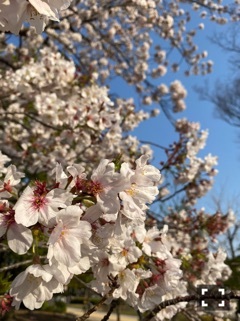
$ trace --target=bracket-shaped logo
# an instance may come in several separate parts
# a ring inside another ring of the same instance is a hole
[[[198,294],[200,298],[198,304],[201,309],[209,311],[224,310],[229,310],[230,308],[230,303],[228,299],[222,299],[221,297],[227,294],[227,289],[221,286],[211,285],[202,285],[197,287]]]

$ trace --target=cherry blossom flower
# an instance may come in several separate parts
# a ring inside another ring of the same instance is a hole
[[[28,251],[32,244],[33,238],[31,230],[27,228],[21,224],[17,224],[15,221],[14,216],[14,212],[15,211],[8,207],[7,202],[7,201],[0,203],[1,212],[0,215],[0,237],[1,237],[6,233],[9,248],[16,253],[20,254],[24,254]]]
[[[4,182],[0,181],[0,197],[3,198],[8,198],[12,196],[12,194],[17,194],[17,190],[13,187],[20,183],[22,177],[23,178],[25,176],[24,173],[17,171],[16,166],[14,165],[10,165],[6,170],[6,174],[3,181]]]
[[[13,251],[18,254],[25,254],[30,248],[32,244],[33,238],[31,230],[30,230],[24,226],[15,222],[16,223],[12,223],[8,226],[7,233],[7,239],[9,248]],[[3,214],[0,214],[0,225],[3,225],[2,224],[2,218]],[[2,231],[1,231],[0,236],[4,235],[3,234]],[[1,229],[2,230],[1,226],[0,227],[0,231]]]
[[[113,295],[114,298],[121,298],[124,300],[126,300],[128,296],[129,293],[135,293],[136,290],[138,285],[139,280],[135,273],[131,270],[130,269],[126,269],[118,273],[118,280],[119,286],[118,288],[114,290]]]
[[[51,266],[53,262],[53,258],[58,262],[62,263],[66,266],[71,267],[75,266],[79,263],[82,256],[81,253],[81,244],[88,240],[91,236],[91,225],[86,221],[79,221],[82,214],[82,210],[77,206],[73,205],[59,211],[56,216],[57,224],[53,230],[48,241],[49,247],[47,257]]]
[[[147,162],[150,158],[151,157],[147,154],[143,155],[135,161],[136,165],[135,176],[136,174],[136,183],[143,185],[146,184],[146,185],[150,183],[151,184],[159,184],[161,177],[160,171],[154,166],[149,164],[147,164]]]
[[[148,207],[145,203],[151,203],[159,193],[156,184],[160,182],[160,173],[157,169],[150,165],[147,165],[146,163],[150,156],[146,155],[139,158],[136,162],[136,171],[132,170],[127,163],[122,163],[120,173],[126,178],[128,178],[129,184],[127,188],[119,193],[123,206],[122,213],[126,216],[131,219],[136,219],[142,222],[145,220],[145,211]]]
[[[196,284],[215,284],[215,283],[218,279],[225,280],[231,275],[231,270],[228,265],[224,263],[225,260],[227,256],[225,252],[222,248],[219,248],[216,254],[214,255],[213,253],[209,253],[207,259],[208,259],[204,266],[201,277],[201,279],[196,280]]]
[[[101,207],[104,213],[115,214],[119,213],[120,207],[120,202],[118,196],[118,192],[124,189],[127,184],[125,179],[119,173],[115,172],[115,164],[106,159],[103,159],[100,163],[96,170],[94,170],[91,179],[93,182],[92,189],[92,193],[96,196],[97,202]]]
[[[137,262],[138,258],[142,255],[142,251],[137,247],[134,241],[130,238],[125,237],[127,238],[125,239],[113,239],[111,240],[109,245],[111,249],[111,257],[110,255],[109,260],[114,266],[114,264],[118,264],[123,267],[125,267],[130,263],[132,263]]]
[[[108,282],[109,280],[108,278],[110,274],[115,275],[120,271],[122,270],[122,266],[121,264],[117,264],[117,262],[111,262],[110,259],[111,255],[109,254],[105,251],[101,251],[97,248],[92,257],[92,268],[95,278],[100,282]]]
[[[81,80],[81,75],[72,61],[68,61],[62,57],[60,53],[45,48],[38,51],[37,60],[32,59],[20,68],[11,72],[10,69],[0,80],[0,94],[8,98],[9,104],[8,112],[16,113],[22,120],[21,112],[27,108],[28,104],[34,104],[36,115],[41,122],[31,121],[29,131],[13,122],[9,122],[2,135],[8,154],[18,157],[18,168],[22,170],[27,166],[29,171],[34,174],[45,170],[51,170],[58,163],[66,167],[74,161],[86,168],[88,173],[90,169],[95,169],[97,164],[104,158],[113,159],[118,154],[124,153],[124,161],[133,161],[134,154],[138,152],[152,154],[149,144],[140,146],[140,142],[134,137],[130,136],[123,138],[124,131],[130,131],[144,119],[149,118],[149,114],[140,110],[138,113],[135,109],[133,100],[116,99],[116,107],[112,107],[113,103],[109,98],[107,87],[88,84],[80,88],[78,84]],[[96,124],[90,128],[87,124],[94,114],[99,116]],[[45,123],[60,129],[61,133],[56,135],[54,128],[45,130]],[[14,148],[14,143],[16,139],[20,141],[21,149]],[[15,101],[15,97],[21,93],[24,99]],[[28,139],[29,132],[33,140],[30,144]],[[131,157],[129,154],[129,150],[133,151]],[[2,108],[1,113],[7,113]],[[83,130],[87,125],[88,131]],[[51,94],[47,89],[51,87]],[[37,89],[36,95],[32,96]],[[16,129],[20,126],[22,130]],[[60,182],[59,188],[63,186]],[[36,44],[36,47],[42,46]]]
[[[160,230],[155,226],[148,230],[147,231],[144,225],[140,225],[142,226],[139,226],[135,229],[134,234],[136,238],[142,245],[142,251],[146,253],[149,256],[158,252],[161,252],[163,244],[164,246],[165,244],[165,235],[167,231],[167,225],[165,225],[163,230],[161,234]]]
[[[55,174],[55,180],[57,185],[58,183],[58,187],[61,188],[65,188],[66,185],[68,180],[68,177],[65,172],[64,172],[61,164],[57,163],[55,168],[53,169],[52,174],[52,175]]]
[[[47,264],[48,265],[44,265],[44,270],[52,275],[60,284],[64,284],[65,285],[69,283],[73,276],[73,273],[64,265],[59,262],[53,260],[54,263],[51,266]]]
[[[14,206],[15,214],[15,221],[19,224],[21,224],[27,227],[36,224],[38,221],[42,224],[47,226],[51,220],[55,218],[58,208],[65,208],[71,201],[73,197],[68,193],[60,189],[54,189],[49,192],[46,190],[44,186],[41,186],[41,183],[36,183],[37,185],[35,189],[34,189],[29,186],[25,189],[18,201]]]
[[[48,268],[45,269],[45,267],[38,264],[35,264],[28,267],[25,271],[20,273],[13,281],[11,285],[10,294],[13,298],[12,305],[18,310],[22,301],[26,307],[31,310],[41,307],[44,302],[50,300],[54,293],[58,293],[63,291],[63,285],[56,280],[51,273],[47,272]]]

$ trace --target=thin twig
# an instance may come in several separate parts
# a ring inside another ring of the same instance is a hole
[[[11,265],[1,268],[0,269],[0,273],[3,272],[13,269],[17,268],[21,266],[31,264],[31,263],[34,264],[33,259],[28,259],[30,260],[26,260],[21,262],[15,263]],[[44,259],[47,257],[45,256],[38,256],[38,258],[37,256],[38,260]]]
[[[100,297],[100,294],[89,286],[88,284],[81,280],[78,276],[74,275],[73,278],[78,282],[85,288],[92,292],[96,295],[99,295]]]
[[[140,143],[144,144],[148,144],[164,150],[165,150],[169,149],[165,147],[156,143],[150,141],[140,140]]]
[[[29,260],[28,260],[21,262],[16,263],[9,266],[8,266],[1,268],[0,269],[0,273],[3,272],[13,269],[18,268],[18,267],[32,263],[32,259],[31,259]]]
[[[85,313],[82,316],[78,317],[77,317],[76,321],[84,321],[88,319],[92,313],[93,313],[98,310],[97,309],[103,305],[105,301],[111,297],[115,289],[119,287],[119,285],[117,283],[117,277],[109,279],[112,281],[111,285],[111,289],[107,294],[103,296],[99,303],[98,303],[95,305]]]

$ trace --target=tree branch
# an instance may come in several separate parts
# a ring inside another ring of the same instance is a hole
[[[116,307],[118,305],[118,301],[117,300],[113,300],[115,301],[112,301],[109,309],[107,313],[103,318],[101,321],[108,321],[109,319],[109,318],[113,312],[113,311]]]
[[[214,294],[201,296],[200,294],[189,295],[182,297],[178,297],[161,302],[160,304],[147,314],[143,320],[144,321],[148,321],[163,309],[167,307],[168,306],[175,305],[181,302],[185,302],[198,301],[204,298],[204,300],[210,299],[221,300],[228,300],[235,299],[240,300],[240,292],[238,291],[231,291],[225,295],[221,295],[221,293]]]

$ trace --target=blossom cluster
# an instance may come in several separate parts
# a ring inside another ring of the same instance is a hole
[[[198,210],[194,209],[182,210],[178,212],[172,208],[169,211],[169,215],[164,218],[164,223],[169,226],[168,241],[171,245],[171,250],[173,255],[183,260],[183,264],[184,276],[187,280],[191,280],[192,284],[196,285],[201,284],[214,284],[219,280],[225,280],[230,276],[231,272],[230,268],[226,264],[212,264],[214,257],[209,249],[211,244],[218,243],[217,236],[224,233],[234,224],[235,220],[234,212],[230,211],[224,216],[217,212],[213,215],[209,215],[204,208]],[[221,258],[221,262],[223,263],[226,257],[221,248],[220,248],[218,253],[216,253],[216,258]]]
[[[212,72],[213,62],[207,59],[207,51],[199,49],[196,43],[196,39],[199,32],[203,32],[204,26],[204,20],[209,20],[214,23],[221,24],[239,19],[238,10],[239,5],[236,1],[232,6],[212,1],[203,4],[175,2],[166,3],[158,0],[144,1],[108,1],[103,4],[101,0],[61,1],[32,0],[28,1],[11,0],[0,6],[0,30],[8,30],[18,33],[23,21],[28,21],[36,27],[39,34],[45,26],[45,36],[36,36],[35,33],[25,28],[21,36],[21,46],[25,41],[29,42],[27,47],[35,48],[57,45],[64,52],[67,57],[74,57],[75,62],[86,71],[90,68],[96,73],[102,83],[109,83],[109,78],[115,75],[120,76],[131,85],[135,86],[144,104],[158,103],[163,110],[166,104],[173,103],[172,112],[184,110],[185,106],[183,99],[176,99],[178,94],[183,95],[182,90],[173,95],[171,84],[167,85],[160,82],[166,73],[178,71],[182,64],[186,75],[206,74]],[[191,18],[193,14],[196,25],[192,24]],[[62,17],[58,23],[60,10]],[[18,53],[17,62],[22,54]],[[49,18],[51,23],[45,24]],[[30,37],[31,32],[35,37]],[[163,86],[165,94],[162,93]]]
[[[187,281],[183,279],[182,260],[173,256],[173,240],[169,239],[167,224],[160,231],[156,225],[146,228],[146,211],[159,192],[158,188],[161,178],[159,170],[148,163],[149,155],[145,154],[136,160],[134,166],[122,161],[103,159],[90,175],[87,175],[84,167],[77,164],[70,165],[64,170],[60,164],[56,165],[52,172],[51,186],[48,186],[47,181],[30,183],[18,196],[18,187],[25,174],[18,171],[14,165],[4,166],[10,159],[1,153],[2,175],[0,198],[0,237],[6,237],[10,249],[20,255],[31,251],[33,256],[33,264],[29,266],[14,279],[9,290],[9,302],[18,309],[22,303],[31,310],[41,307],[44,302],[50,300],[55,293],[61,293],[74,275],[78,275],[91,271],[93,278],[89,286],[102,295],[107,294],[111,289],[110,277],[116,277],[118,285],[113,291],[112,298],[121,298],[129,304],[142,312],[152,309],[162,301],[181,295],[187,294]],[[206,282],[206,276],[210,283],[222,277],[228,267],[223,263],[225,256],[219,253],[216,259],[220,264],[216,264],[214,256],[210,253],[198,282]],[[180,309],[185,307],[187,303],[179,303],[158,313],[155,320],[162,320],[166,317],[171,317]],[[45,254],[41,256],[38,254],[41,247]],[[174,237],[175,247],[178,238]]]
[[[229,7],[221,2],[211,1],[195,3],[191,2],[171,1],[167,2],[155,0],[147,1],[128,1],[130,0],[108,2],[103,5],[102,1],[82,0],[77,3],[73,3],[64,13],[60,25],[52,24],[46,28],[48,37],[62,46],[64,50],[75,56],[81,56],[80,67],[91,66],[98,75],[102,82],[108,82],[110,77],[116,75],[121,77],[131,85],[135,86],[144,104],[158,103],[162,109],[166,103],[173,102],[172,111],[177,112],[183,110],[185,106],[182,99],[172,99],[171,83],[166,86],[168,91],[167,95],[163,96],[159,88],[165,75],[172,71],[176,72],[182,67],[187,75],[200,75],[212,72],[213,63],[208,57],[208,51],[199,49],[196,40],[199,33],[203,33],[205,20],[218,24],[229,21],[235,21],[239,19],[238,11],[240,6],[236,3]],[[180,90],[180,94],[184,93]]]
[[[205,260],[201,262],[196,258],[203,247],[194,248],[195,254],[191,256],[191,240],[187,243],[183,236],[189,235],[181,228],[158,230],[157,225],[147,226],[146,221],[149,205],[157,199],[164,201],[174,191],[165,184],[169,170],[174,174],[174,186],[184,185],[185,205],[194,204],[199,197],[203,196],[212,185],[211,177],[215,174],[216,157],[209,155],[202,159],[196,156],[204,146],[207,136],[207,131],[200,131],[200,125],[183,119],[176,121],[175,126],[180,140],[166,149],[166,159],[163,163],[161,178],[157,169],[147,163],[153,153],[148,145],[142,146],[135,137],[124,135],[150,116],[151,112],[137,111],[132,100],[110,99],[107,87],[97,85],[97,75],[93,72],[87,77],[78,70],[72,60],[68,61],[58,52],[45,48],[40,51],[37,59],[31,59],[30,49],[23,51],[16,70],[6,69],[0,77],[1,115],[7,125],[1,132],[1,150],[13,159],[18,169],[14,165],[4,166],[10,159],[3,154],[0,161],[3,175],[1,186],[0,235],[6,238],[10,249],[20,255],[33,251],[33,264],[19,274],[13,282],[9,293],[11,298],[6,300],[18,308],[22,302],[30,309],[40,308],[44,301],[51,299],[53,294],[62,292],[73,276],[91,271],[93,279],[89,286],[103,296],[111,290],[110,276],[117,277],[119,286],[112,294],[113,298],[121,298],[141,312],[152,309],[160,302],[181,295],[187,294],[189,282],[195,282],[193,275],[197,273],[199,282],[204,269],[210,269],[214,261],[210,260],[211,252],[206,252]],[[178,81],[171,84],[171,94],[174,101],[183,101],[187,93]],[[170,317],[187,304],[179,303],[160,312],[156,318]],[[30,184],[19,194],[17,185],[29,183],[33,176],[41,180]],[[211,280],[215,282],[228,269],[222,261],[217,276]],[[196,224],[202,221],[191,217],[188,222],[195,223],[195,230],[202,230],[202,226]],[[181,267],[182,261],[193,265],[194,273]],[[208,248],[208,243],[202,238],[198,238],[198,245]],[[180,248],[185,246],[188,251],[183,255]],[[41,248],[44,258],[37,254]],[[165,220],[171,226],[173,222]],[[219,234],[220,228],[214,234]]]
[[[180,268],[181,261],[172,257],[165,240],[166,230],[160,231],[156,228],[146,230],[144,224],[147,206],[153,201],[158,193],[158,186],[160,179],[160,173],[154,166],[146,164],[150,156],[144,155],[135,161],[135,167],[131,168],[128,163],[123,162],[117,171],[115,163],[104,158],[88,179],[84,168],[80,165],[74,164],[63,170],[60,164],[56,166],[52,174],[56,179],[52,187],[48,187],[46,182],[37,181],[33,184],[26,187],[14,205],[10,199],[17,193],[16,188],[24,174],[16,170],[14,165],[8,166],[3,177],[1,193],[0,236],[6,235],[10,249],[21,256],[31,249],[34,255],[33,263],[13,280],[9,293],[12,298],[12,305],[18,309],[22,301],[28,309],[40,308],[45,301],[51,299],[54,293],[62,292],[64,287],[75,274],[82,274],[91,268],[94,276],[91,286],[98,292],[103,294],[109,291],[109,276],[118,276],[118,286],[113,293],[113,298],[121,298],[144,311],[154,307],[154,302],[161,302],[164,296],[176,292],[182,275]],[[46,255],[42,260],[38,254],[38,248],[46,245]],[[8,159],[1,154],[1,162],[5,163]]]
[[[232,214],[224,216],[219,213],[210,216],[202,209],[198,211],[191,207],[212,187],[213,177],[216,173],[217,158],[210,154],[201,159],[198,154],[205,144],[209,132],[200,130],[200,125],[184,119],[177,120],[173,125],[180,139],[165,149],[166,159],[161,162],[161,175],[157,168],[149,164],[152,154],[149,144],[141,145],[136,137],[131,136],[129,132],[150,116],[156,116],[160,110],[145,111],[136,107],[133,99],[120,99],[109,95],[109,81],[116,75],[135,87],[144,105],[158,104],[163,112],[172,120],[171,115],[184,110],[187,91],[178,79],[168,84],[160,82],[169,70],[177,72],[183,60],[186,75],[212,72],[212,60],[206,60],[208,52],[199,50],[194,39],[198,32],[204,29],[203,19],[208,19],[220,24],[226,23],[226,19],[238,20],[237,2],[230,10],[220,2],[211,1],[188,4],[180,1],[136,0],[107,1],[85,0],[76,1],[64,0],[9,0],[0,4],[0,30],[21,34],[19,45],[1,33],[0,37],[1,58],[0,63],[0,114],[3,125],[0,129],[0,171],[0,230],[1,244],[18,255],[32,257],[32,263],[14,279],[0,306],[1,311],[8,311],[10,304],[18,309],[22,303],[31,310],[38,308],[55,294],[63,292],[74,275],[91,274],[92,279],[88,286],[102,295],[112,292],[110,300],[120,298],[142,313],[153,309],[163,301],[188,294],[190,288],[199,284],[213,284],[228,277],[232,273],[224,262],[226,256],[221,249],[215,254],[210,252],[210,240],[216,241],[217,236],[227,230],[233,221]],[[150,205],[156,201],[163,204],[175,195],[182,195],[181,210],[166,209],[168,215],[161,220],[152,220]],[[181,309],[186,309],[191,315],[185,302],[161,310],[153,319],[160,320],[169,319]],[[192,8],[200,17],[201,24],[189,27]],[[45,29],[44,35],[36,35],[35,30],[26,26],[26,21],[40,33]],[[172,52],[177,52],[178,59],[170,60]],[[118,283],[113,287],[112,279]]]
[[[94,79],[94,75],[87,79],[79,72],[73,62],[65,60],[60,53],[55,53],[46,48],[41,50],[37,61],[32,58],[20,68],[16,70],[8,70],[0,76],[0,95],[4,98],[0,107],[1,118],[9,124],[4,129],[0,129],[1,143],[1,149],[13,159],[20,169],[34,173],[38,171],[50,170],[58,161],[65,165],[73,161],[81,163],[89,168],[93,168],[103,157],[112,158],[121,153],[127,162],[131,159],[127,156],[131,154],[135,157],[141,152],[152,152],[147,145],[141,147],[139,142],[136,138],[129,135],[124,137],[123,133],[133,130],[141,121],[150,117],[150,113],[142,110],[136,110],[133,100],[125,100],[118,98],[114,103],[109,97],[108,88],[104,86],[98,86]]]
[[[173,177],[173,182],[171,186],[166,184],[160,191],[159,197],[164,200],[170,194],[172,189],[175,189],[175,193],[184,189],[186,195],[183,201],[186,206],[193,205],[196,203],[197,199],[203,197],[212,187],[214,182],[213,178],[217,173],[215,167],[217,164],[217,157],[209,154],[201,159],[198,155],[199,151],[204,148],[208,135],[208,131],[199,129],[201,124],[189,121],[185,118],[176,120],[175,125],[175,129],[179,136],[179,140],[175,142],[165,149],[167,159],[165,162],[161,162],[162,166],[162,176],[166,177],[169,170]]]
[[[0,147],[29,178],[34,172],[35,178],[42,173],[51,170],[57,162],[65,166],[74,161],[85,167],[88,173],[104,158],[113,159],[121,155],[122,159],[133,164],[135,159],[142,153],[152,154],[152,150],[149,144],[141,144],[137,138],[130,135],[130,131],[139,125],[142,121],[158,114],[155,110],[150,111],[138,110],[132,99],[110,99],[108,87],[97,85],[96,75],[92,73],[87,77],[78,70],[73,61],[68,61],[59,53],[46,48],[40,51],[37,60],[29,57],[28,51],[24,55],[26,62],[20,61],[18,70],[7,69],[0,77],[0,96],[3,97],[0,112],[2,118],[8,125],[0,130]],[[162,182],[170,167],[174,177],[174,186],[184,185],[188,204],[194,204],[196,200],[206,194],[213,184],[213,177],[217,172],[214,168],[217,164],[217,158],[211,155],[201,158],[196,155],[204,147],[207,136],[207,131],[200,131],[199,123],[190,123],[185,119],[179,119],[175,124],[176,131],[179,135],[179,141],[165,150],[167,158],[163,163]],[[183,101],[186,93],[178,81],[171,84],[172,98],[177,102]],[[158,198],[163,199],[169,191],[162,187]]]

